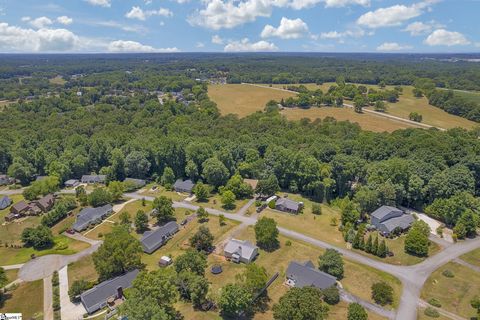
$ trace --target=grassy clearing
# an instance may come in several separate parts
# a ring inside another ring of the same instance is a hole
[[[147,196],[157,197],[161,196],[165,196],[173,200],[174,201],[182,201],[189,196],[188,194],[184,194],[173,191],[167,190],[162,186],[158,185],[154,183],[151,183],[141,189],[145,190],[140,194]],[[154,186],[158,187],[157,188],[157,189],[153,191],[150,189]]]
[[[211,85],[208,89],[208,93],[210,97],[217,105],[220,111],[223,115],[230,114],[236,114],[240,117],[245,117],[254,112],[264,110],[266,103],[270,100],[279,100],[293,96],[297,94],[266,88],[257,87],[249,85],[235,84],[230,84],[228,85]]]
[[[314,215],[311,210],[313,202],[308,199],[296,194],[287,193],[288,197],[296,201],[304,201],[305,207],[302,214],[297,215],[285,213],[269,209],[262,211],[261,215],[274,219],[281,226],[304,234],[309,236],[329,243],[338,247],[347,247],[342,235],[337,226],[332,226],[330,222],[334,216],[340,222],[340,213],[338,209],[321,204],[322,208],[322,215]],[[404,253],[404,243],[405,237],[403,236],[396,239],[386,239],[387,245],[394,254],[394,257],[380,258],[356,249],[356,252],[384,262],[397,265],[412,265],[422,261],[426,258],[417,257]],[[442,249],[436,244],[432,243],[430,249],[430,256]]]
[[[0,304],[0,313],[22,313],[24,319],[43,319],[43,280],[38,280],[38,281],[22,283],[14,290],[7,293],[7,298],[2,306]]]
[[[59,236],[55,236],[55,243],[54,247],[50,249],[40,250],[36,250],[30,247],[17,248],[7,247],[0,247],[0,265],[11,265],[15,264],[24,263],[30,260],[33,253],[37,257],[51,254],[70,255],[81,251],[89,247],[90,245],[84,242],[74,240],[65,236],[61,235]]]
[[[479,248],[461,256],[460,258],[465,261],[473,265],[480,267],[480,248]]]
[[[463,97],[464,98],[477,103],[480,103],[480,92],[472,92],[460,91],[456,90],[455,93],[458,95]]]
[[[18,277],[18,273],[19,269],[13,269],[9,270],[5,270],[5,273],[7,277],[8,282],[7,283],[7,284],[12,282],[16,280]]]
[[[468,319],[475,316],[475,311],[470,305],[471,299],[480,292],[480,274],[468,268],[454,262],[450,262],[434,272],[425,283],[421,296],[426,301],[432,298],[437,299],[442,304],[442,308],[448,311]],[[447,269],[453,272],[454,278],[448,278],[441,274]]]
[[[68,81],[64,80],[64,78],[62,76],[58,75],[56,77],[49,79],[49,82],[52,84],[64,86],[63,85]]]
[[[93,260],[92,256],[90,255],[70,264],[68,267],[68,277],[69,285],[71,285],[74,281],[79,280],[83,280],[95,282],[98,278],[98,275],[94,267]]]
[[[210,197],[209,197],[207,202],[200,202],[195,199],[192,203],[192,204],[206,208],[211,208],[228,212],[233,213],[237,211],[245,205],[247,204],[250,199],[246,199],[238,200],[235,201],[235,206],[231,209],[227,209],[223,207],[221,200],[221,196],[218,194],[214,194]]]

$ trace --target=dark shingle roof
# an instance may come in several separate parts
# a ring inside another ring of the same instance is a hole
[[[102,218],[104,215],[113,210],[112,206],[109,204],[101,207],[93,208],[84,208],[77,216],[76,221],[73,225],[72,228],[77,231],[81,231],[85,229],[93,222],[97,220]]]
[[[187,180],[183,181],[179,179],[179,180],[176,181],[173,187],[174,187],[175,190],[179,189],[181,190],[190,191],[193,189],[194,185],[194,184],[191,180]]]
[[[23,201],[21,201],[17,203],[12,206],[11,210],[14,209],[19,212],[25,210],[29,208],[29,206],[26,202],[22,200]]]
[[[160,247],[168,238],[179,230],[179,225],[175,222],[171,221],[155,230],[145,232],[141,238],[141,242],[145,252],[150,253],[154,251]]]
[[[0,199],[0,210],[2,210],[10,206],[12,202],[12,200],[7,196],[5,196]]]
[[[313,286],[322,290],[330,287],[336,284],[336,278],[324,272],[317,270],[314,266],[312,262],[308,261],[303,264],[295,261],[291,261],[289,265],[286,272],[286,277],[294,281],[295,283],[295,287],[301,288],[307,286]]]
[[[106,305],[107,299],[117,294],[117,289],[121,287],[123,289],[130,288],[134,280],[137,276],[140,271],[136,269],[125,274],[121,276],[103,282],[89,290],[81,294],[81,300],[88,313],[92,313],[102,308]]]
[[[281,205],[282,206],[290,210],[297,211],[298,211],[301,205],[299,202],[294,201],[287,198],[280,198],[276,201],[276,205],[279,206]]]
[[[381,221],[388,215],[393,212],[396,213],[404,213],[399,209],[394,207],[388,206],[381,206],[381,207],[377,209],[372,213],[371,212],[371,216],[376,218],[380,220]]]
[[[379,231],[384,231],[389,233],[393,231],[397,228],[399,228],[403,230],[408,229],[414,221],[414,217],[410,214],[403,214],[402,216],[389,219],[381,223],[380,229],[382,229],[382,225],[385,229],[386,230],[381,230]]]
[[[81,177],[81,181],[84,183],[92,183],[90,182],[97,183],[101,183],[105,182],[106,178],[106,175],[84,175]]]

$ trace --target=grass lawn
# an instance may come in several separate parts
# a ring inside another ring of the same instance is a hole
[[[341,301],[340,303],[334,306],[330,306],[330,310],[328,318],[330,320],[343,320],[347,319],[348,311],[348,303]],[[368,320],[382,320],[387,319],[375,313],[368,310],[367,309],[368,316]]]
[[[288,92],[266,88],[257,87],[249,85],[235,84],[228,84],[226,85],[210,85],[208,88],[209,97],[216,103],[222,115],[231,114],[236,114],[240,117],[244,117],[257,111],[263,111],[267,102],[273,99],[278,101],[284,98],[295,96],[297,94]]]
[[[418,308],[417,313],[417,320],[430,320],[434,319],[439,320],[450,320],[450,318],[446,317],[442,315],[441,315],[437,318],[433,318],[428,316],[424,313],[426,308]]]
[[[472,251],[468,253],[461,256],[460,258],[465,261],[473,265],[480,267],[480,248],[477,249]]]
[[[49,82],[52,84],[60,85],[63,86],[67,81],[63,79],[63,77],[59,75],[56,76],[56,77],[49,79]]]
[[[95,282],[98,278],[98,275],[94,267],[93,260],[92,256],[90,255],[79,260],[73,263],[69,264],[68,269],[68,275],[69,285],[71,286],[72,283],[77,280],[83,280]]]
[[[8,282],[7,283],[7,284],[12,282],[16,280],[18,277],[18,273],[19,269],[13,269],[9,270],[5,270],[5,273],[7,277]]]
[[[0,247],[0,265],[10,265],[24,263],[30,260],[33,253],[37,257],[50,254],[54,254],[69,255],[74,254],[85,249],[89,247],[90,245],[84,242],[74,240],[65,236],[61,235],[59,236],[55,236],[55,246],[50,249],[40,250],[36,250],[30,247],[17,248],[7,247]],[[67,245],[65,249],[65,245]]]
[[[166,190],[164,187],[154,183],[151,183],[142,188],[143,192],[141,192],[142,195],[156,197],[162,196],[162,195],[172,199],[174,201],[182,201],[190,195],[186,194],[180,193],[174,191]],[[157,189],[153,191],[150,189],[154,186],[157,186]]]
[[[455,94],[460,96],[471,101],[478,103],[480,103],[480,92],[471,92],[461,91],[455,90]]]
[[[11,195],[7,196],[12,200],[12,205],[23,200],[25,200],[24,199],[23,195],[19,194],[14,194],[16,195]],[[5,222],[4,218],[10,213],[10,210],[11,206],[1,210],[0,211],[0,223],[4,223]],[[3,195],[0,195],[0,198],[3,198]]]
[[[425,283],[421,296],[426,301],[432,298],[436,298],[442,305],[442,309],[446,310],[468,319],[475,316],[476,312],[470,305],[471,298],[480,293],[480,273],[474,271],[469,268],[453,262],[450,262],[434,272]],[[448,278],[441,274],[446,268],[454,273],[454,278]]]
[[[340,222],[340,213],[338,209],[322,204],[322,215],[314,215],[311,210],[313,202],[312,201],[297,194],[287,193],[288,197],[296,201],[300,201],[304,202],[305,206],[303,213],[298,215],[290,214],[269,209],[262,211],[261,215],[275,219],[278,225],[304,234],[309,236],[332,244],[339,247],[347,247],[342,235],[337,226],[331,226],[330,222],[333,216]],[[399,265],[412,265],[422,261],[426,258],[417,257],[404,253],[404,242],[405,236],[394,239],[386,239],[387,245],[394,254],[394,257],[380,258],[359,250],[354,250],[373,259],[377,259],[384,262]],[[430,255],[434,254],[441,249],[437,244],[432,243],[430,249]],[[282,196],[286,193],[279,193]]]
[[[43,280],[38,280],[38,281],[22,283],[15,290],[7,292],[7,298],[4,302],[4,304],[0,306],[0,313],[22,313],[24,319],[43,319]]]
[[[218,194],[213,194],[210,198],[209,196],[208,202],[200,202],[196,200],[192,201],[192,204],[206,208],[211,208],[224,211],[227,212],[233,213],[237,211],[245,205],[247,204],[250,199],[246,199],[238,200],[235,201],[235,205],[236,206],[231,209],[227,209],[223,207],[221,200],[221,196]]]

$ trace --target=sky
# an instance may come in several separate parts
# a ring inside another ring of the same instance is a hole
[[[114,53],[131,52],[398,52],[430,53],[480,52],[480,0],[419,0],[415,1],[395,0],[43,0],[0,0],[0,53],[75,53],[110,52]]]

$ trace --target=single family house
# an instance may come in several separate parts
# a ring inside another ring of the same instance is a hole
[[[238,263],[242,262],[247,264],[252,262],[258,254],[258,247],[254,245],[250,242],[246,240],[231,239],[224,247],[224,256],[234,262]]]
[[[124,297],[123,290],[131,287],[140,270],[136,269],[121,276],[105,281],[82,293],[80,297],[83,305],[89,314],[91,314],[107,306],[111,303],[117,305],[116,301],[123,301]]]
[[[191,194],[194,186],[194,183],[190,180],[181,180],[179,179],[174,183],[173,187],[176,192],[187,193]]]
[[[49,194],[45,196],[38,200],[33,202],[33,204],[37,207],[43,212],[47,212],[51,210],[54,205],[55,201],[55,198],[53,194]]]
[[[109,204],[100,207],[94,208],[85,208],[77,215],[76,220],[72,227],[75,231],[80,232],[86,229],[91,225],[96,224],[100,222],[113,212],[113,207]]]
[[[290,213],[297,214],[301,211],[303,207],[303,203],[294,201],[287,198],[280,198],[276,200],[275,205],[275,209],[281,211]]]
[[[12,200],[7,196],[3,196],[5,197],[0,198],[0,210],[3,210],[7,208],[12,204]]]
[[[126,178],[124,181],[124,182],[132,185],[136,187],[134,188],[141,188],[145,186],[146,184],[146,180],[140,179],[130,178]]]
[[[286,284],[292,287],[302,288],[308,286],[312,286],[322,290],[329,288],[336,285],[337,279],[331,275],[321,271],[317,269],[311,261],[308,261],[303,263],[292,261],[289,265],[286,272]]]
[[[143,248],[144,252],[151,254],[166,243],[173,235],[179,231],[179,227],[177,223],[173,221],[171,221],[155,230],[145,232],[140,240]]]
[[[106,179],[106,175],[83,175],[81,178],[81,182],[84,183],[90,184],[103,183],[101,184],[105,183]]]
[[[406,214],[401,210],[397,208],[389,206],[383,206],[371,213],[371,223],[378,231],[387,236],[397,230],[403,232],[410,228],[410,227],[414,221],[414,217],[410,214]]]
[[[65,187],[77,187],[80,183],[80,181],[76,179],[72,179],[68,180],[64,183]]]

